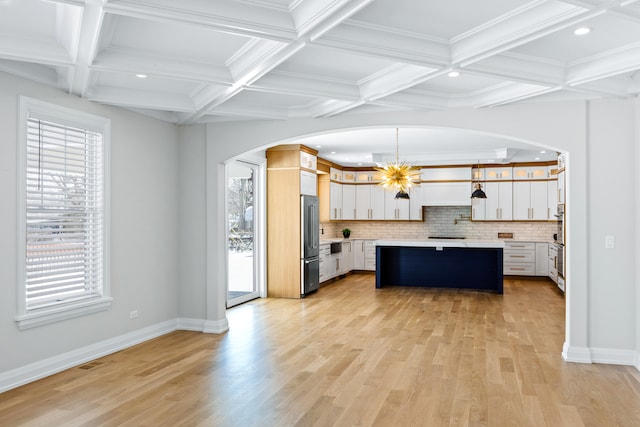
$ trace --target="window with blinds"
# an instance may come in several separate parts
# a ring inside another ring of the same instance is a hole
[[[22,266],[22,312],[23,318],[34,312],[56,313],[60,307],[77,308],[79,302],[98,301],[107,296],[105,284],[105,137],[102,129],[96,129],[91,120],[86,127],[82,125],[82,116],[69,119],[56,108],[53,113],[44,111],[40,108],[28,108],[24,116],[25,135],[22,142],[23,188],[23,226],[24,262]]]

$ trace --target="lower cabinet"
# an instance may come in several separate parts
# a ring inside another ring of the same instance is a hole
[[[510,242],[505,242],[505,248],[503,254],[503,271],[504,275],[539,276],[544,277],[549,276],[549,244],[545,242],[525,242],[514,241]]]
[[[353,240],[352,243],[353,260],[352,267],[353,270],[364,270],[364,252],[365,254],[364,242],[366,241],[358,239],[360,240]]]
[[[364,240],[364,270],[369,271],[375,271],[376,267],[376,247],[373,240]]]
[[[353,268],[353,245],[351,241],[343,241],[342,246],[341,258],[340,265],[340,274],[345,274],[350,272]]]

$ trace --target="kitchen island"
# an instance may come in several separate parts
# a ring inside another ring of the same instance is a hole
[[[376,288],[387,286],[408,286],[471,289],[503,293],[503,256],[504,242],[497,240],[444,240],[431,239],[427,240],[376,240]]]

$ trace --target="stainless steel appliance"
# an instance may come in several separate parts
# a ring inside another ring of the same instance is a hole
[[[557,232],[554,236],[556,240],[557,256],[557,271],[558,279],[557,283],[559,288],[564,292],[565,290],[565,280],[564,278],[565,274],[564,270],[565,260],[564,255],[565,257],[565,205],[559,203],[556,217],[558,220],[558,227]]]
[[[304,297],[309,294],[318,290],[319,286],[319,205],[317,196],[301,195],[301,283],[300,296]]]

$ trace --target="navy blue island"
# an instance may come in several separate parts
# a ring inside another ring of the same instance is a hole
[[[469,289],[495,292],[499,294],[503,294],[503,256],[504,242],[496,240],[428,240],[376,240],[376,288],[387,286],[406,286]]]

